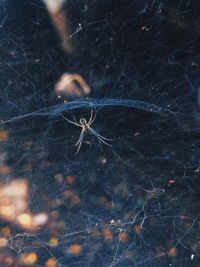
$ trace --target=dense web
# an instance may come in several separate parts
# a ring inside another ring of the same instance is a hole
[[[53,25],[43,2],[38,0],[0,0],[0,195],[0,266],[43,266],[48,267],[67,266],[107,266],[111,267],[142,266],[200,266],[200,185],[200,143],[199,132],[200,119],[198,98],[200,58],[200,12],[198,1],[174,0],[157,1],[153,0],[68,0],[64,7],[69,23],[71,44],[75,52],[70,55],[64,52],[61,40]],[[73,96],[57,95],[55,85],[63,73],[75,73],[83,77],[91,90],[91,95],[77,99]],[[81,140],[80,151],[75,145],[81,136],[80,118],[88,122],[92,112],[96,115],[90,129],[85,131]],[[68,122],[65,118],[75,123]]]

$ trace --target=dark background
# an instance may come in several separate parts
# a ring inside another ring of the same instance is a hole
[[[177,1],[109,0],[97,1],[69,0],[65,7],[70,21],[71,39],[76,52],[71,57],[65,54],[58,36],[42,3],[38,1],[7,0],[0,3],[0,117],[2,121],[11,119],[10,123],[2,124],[1,128],[9,132],[9,140],[0,144],[1,153],[5,155],[1,163],[8,165],[12,171],[8,177],[0,177],[5,181],[20,177],[28,179],[30,183],[30,209],[35,212],[45,210],[50,214],[50,222],[33,237],[22,243],[23,251],[35,251],[39,257],[35,266],[43,266],[53,256],[59,266],[200,266],[199,195],[200,164],[199,115],[198,99],[200,63],[200,1]],[[58,99],[54,91],[54,84],[64,72],[73,72],[83,75],[91,88],[91,102],[74,102],[69,106],[63,104],[64,98]],[[80,136],[80,129],[62,120],[61,113],[73,120],[72,113],[78,118],[90,116],[91,106],[92,102],[98,113],[93,128],[104,136],[113,140],[112,148],[99,144],[95,136],[87,134],[77,157],[74,145]],[[60,184],[54,178],[57,173],[67,176],[74,175],[76,181],[71,185],[66,183]],[[79,205],[62,196],[67,189],[80,197]],[[76,242],[82,246],[82,252],[77,255],[68,254],[68,247]],[[15,266],[19,266],[18,260],[22,250],[16,251],[9,246],[5,251],[15,259]],[[174,112],[152,112],[151,103]],[[56,230],[58,245],[52,248],[48,243]],[[25,232],[12,226],[11,240],[15,242],[15,235]],[[116,105],[115,99],[126,99],[135,101],[130,104]],[[106,240],[106,229],[112,232],[112,240]],[[126,233],[128,238],[124,241],[120,240],[119,233]],[[31,112],[41,110],[44,116],[30,114]],[[143,101],[139,108],[135,108],[136,101]],[[59,214],[55,219],[51,215],[55,211]],[[113,104],[104,106],[110,98]],[[94,99],[101,99],[97,107]],[[63,222],[64,227],[58,228],[59,222]],[[82,29],[75,34],[80,23]],[[31,164],[32,168],[27,170],[27,164]],[[2,228],[7,223],[2,221]],[[12,121],[13,116],[19,118]]]

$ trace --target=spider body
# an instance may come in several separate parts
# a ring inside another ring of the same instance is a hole
[[[100,141],[106,145],[111,146],[111,144],[107,143],[112,141],[113,140],[104,137],[97,133],[91,126],[94,121],[96,117],[96,112],[95,115],[92,109],[90,118],[88,122],[87,121],[85,118],[80,118],[78,123],[73,115],[74,121],[72,121],[68,119],[62,115],[63,118],[70,123],[78,127],[82,128],[79,138],[75,146],[78,146],[76,153],[77,155],[81,147],[83,141],[84,133],[90,132],[97,137],[99,141]]]
[[[87,122],[85,118],[80,118],[79,122],[80,126],[84,128],[87,133],[89,130],[89,128]]]

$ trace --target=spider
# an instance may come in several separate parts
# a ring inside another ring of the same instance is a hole
[[[104,137],[96,132],[95,130],[91,128],[91,126],[93,123],[96,117],[96,113],[94,114],[93,108],[88,122],[87,121],[85,118],[80,118],[79,123],[78,123],[73,114],[74,121],[72,121],[68,119],[62,115],[61,116],[68,122],[77,126],[78,127],[82,128],[79,138],[75,146],[78,146],[77,150],[75,154],[76,155],[77,155],[81,147],[83,140],[84,134],[88,132],[90,132],[97,137],[99,141],[100,141],[106,145],[110,146],[112,145],[107,142],[112,142],[112,140]]]

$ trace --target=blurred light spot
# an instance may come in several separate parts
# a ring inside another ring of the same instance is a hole
[[[36,215],[33,215],[28,212],[29,211],[28,202],[28,194],[29,196],[28,187],[28,183],[26,180],[22,179],[18,179],[10,182],[6,184],[1,185],[0,188],[0,217],[4,220],[8,221],[28,230],[35,231],[39,226],[44,225],[47,221],[49,216],[45,213],[40,213]]]
[[[52,258],[51,258],[45,263],[45,267],[55,267],[56,265],[56,260]]]
[[[168,181],[168,185],[171,185],[176,183],[177,182],[173,179],[171,179]]]
[[[8,227],[6,226],[2,228],[0,232],[2,236],[7,237],[11,234],[11,229]]]
[[[0,175],[7,176],[9,175],[11,171],[9,167],[6,165],[1,165],[0,168]]]
[[[13,266],[14,262],[13,258],[9,256],[10,257],[6,257],[4,260],[4,267],[9,267]]]
[[[55,89],[58,95],[64,94],[65,95],[74,95],[78,97],[82,97],[82,96],[90,94],[90,90],[91,91],[89,87],[85,81],[80,75],[76,74],[64,73],[56,84]]]
[[[173,247],[169,249],[168,253],[169,257],[176,257],[177,255],[177,251],[176,247]]]
[[[73,195],[75,196],[72,196],[71,202],[75,205],[80,205],[81,204],[81,200],[79,196],[77,195]]]
[[[32,163],[28,163],[24,165],[23,170],[28,172],[32,172],[33,171],[33,167]]]
[[[57,210],[53,210],[55,211],[52,211],[50,215],[52,220],[57,220],[59,216],[59,212]]]
[[[105,206],[106,206],[106,209],[111,210],[113,207],[112,202],[110,201],[108,202],[107,202]]]
[[[62,7],[65,1],[66,0],[55,0],[57,1],[53,0],[43,0],[44,2],[47,6],[48,10],[52,11],[50,12],[55,12],[59,11]]]
[[[63,196],[68,199],[72,198],[73,194],[74,195],[73,191],[69,190],[65,190],[63,193]]]
[[[58,239],[57,238],[53,238],[49,240],[49,245],[52,247],[56,247],[58,244]]]
[[[39,225],[37,226],[43,225],[48,221],[48,217],[47,213],[43,213],[45,212],[41,213],[40,213],[36,215],[34,215],[33,220],[33,224],[35,225]]]
[[[128,239],[128,234],[126,232],[123,232],[119,233],[119,240],[123,242],[126,242]]]
[[[17,217],[17,221],[21,226],[26,227],[30,227],[28,226],[32,225],[33,221],[32,223],[32,218],[30,214],[21,214]]]
[[[68,175],[70,176],[67,176],[66,181],[66,183],[71,185],[72,184],[74,183],[75,179],[76,178],[72,175]]]
[[[140,234],[142,230],[142,227],[138,224],[137,224],[133,226],[133,230],[136,234]]]
[[[65,229],[66,224],[65,223],[64,221],[59,221],[59,223],[58,221],[56,225],[58,230],[62,230]]]
[[[113,237],[112,231],[108,228],[107,228],[105,229],[104,229],[103,233],[104,241],[108,242],[112,241]]]
[[[68,249],[68,253],[75,254],[80,254],[82,251],[82,246],[79,244],[75,244],[71,245]]]
[[[54,178],[56,182],[61,183],[63,182],[63,178],[64,179],[62,174],[56,173],[58,174],[55,174]]]
[[[108,201],[106,197],[105,196],[101,196],[100,195],[99,200],[102,205],[105,205],[107,202]]]
[[[8,132],[4,130],[0,130],[0,141],[8,141],[9,136]]]
[[[21,254],[20,259],[20,264],[23,266],[29,266],[35,264],[38,258],[36,253],[35,252],[31,252],[29,253],[25,253]]]
[[[7,239],[3,237],[4,238],[0,238],[0,248],[6,247],[8,243],[8,240]]]
[[[106,209],[111,210],[113,206],[111,201],[110,201],[104,196],[100,196],[99,199],[100,204],[104,206],[105,206]]]

